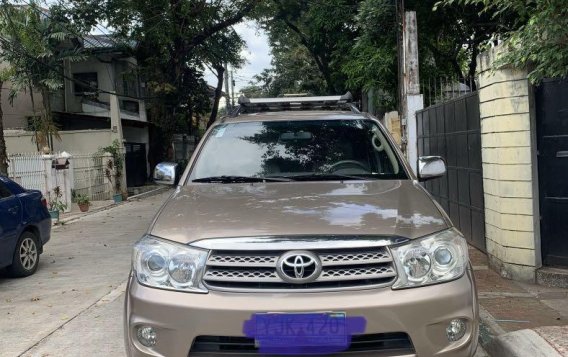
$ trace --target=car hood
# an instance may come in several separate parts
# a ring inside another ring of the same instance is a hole
[[[162,208],[153,223],[149,233],[157,237],[184,243],[211,238],[265,236],[334,235],[395,235],[412,239],[436,232],[449,227],[449,220],[419,185],[411,180],[377,180],[372,181],[318,182],[263,183],[245,184],[194,184],[177,188]]]

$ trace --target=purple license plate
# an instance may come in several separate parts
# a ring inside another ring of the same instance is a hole
[[[299,349],[304,352],[308,352],[305,348],[316,351],[321,350],[325,350],[340,351],[346,349],[350,343],[350,336],[346,327],[346,314],[342,312],[325,312],[323,313],[265,313],[253,315],[255,326],[254,336],[256,345],[263,351],[270,350],[284,353],[288,351],[292,354]]]

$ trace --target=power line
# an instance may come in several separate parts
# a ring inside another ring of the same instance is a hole
[[[113,92],[94,87],[89,83],[63,74],[58,74],[63,78],[93,90],[95,92],[100,93],[113,94],[121,97],[139,100],[154,99],[159,97],[137,97],[124,94],[120,94]],[[2,44],[2,49],[11,51],[13,53],[27,57],[32,60],[44,67],[54,70],[60,70],[61,68],[56,67],[40,61],[36,57],[32,56],[23,50],[24,51],[19,51],[14,48],[9,48],[13,44],[4,39],[5,38],[0,37],[0,44]]]
[[[93,86],[90,83],[76,79],[67,75],[63,72],[58,75],[74,83],[77,83],[98,93],[114,94],[120,97],[139,100],[154,99],[159,97],[138,97],[125,94],[121,94],[111,91],[104,90]],[[17,43],[11,43],[0,36],[0,42],[2,42],[4,50],[11,50],[11,52],[27,57],[44,67],[60,72],[61,68],[43,62],[26,52],[26,50],[22,48],[19,42],[16,44],[20,46],[20,51],[12,47]],[[23,1],[33,9],[34,8],[38,10],[47,17],[54,20],[46,14],[38,7],[26,1]],[[0,11],[8,21],[11,21],[8,14],[4,11]],[[71,33],[84,40],[82,36],[74,33],[64,26],[61,25]],[[113,82],[113,89],[116,89],[116,83]],[[112,78],[112,77],[109,72],[109,77]]]
[[[84,42],[82,43],[88,43],[92,45],[91,39],[87,40],[84,35],[79,33],[76,29],[71,29],[62,22],[58,22],[58,24],[70,33]],[[43,11],[43,9],[30,1],[20,0],[29,6],[33,10],[40,13],[48,19],[54,21],[53,17],[49,11]],[[117,86],[112,74],[108,66],[104,66],[109,78],[111,81],[113,91],[117,91]],[[102,29],[99,28],[98,24],[95,24],[95,27],[103,33],[116,47],[121,47],[110,35],[105,33]],[[94,34],[91,38],[98,43],[101,48],[106,48],[105,44],[95,35]],[[64,8],[69,14],[71,11],[62,1],[58,1],[58,5]],[[100,62],[104,62],[103,61],[95,55],[95,56]]]

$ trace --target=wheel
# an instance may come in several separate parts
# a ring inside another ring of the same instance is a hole
[[[14,253],[12,265],[7,268],[8,273],[13,277],[25,277],[34,274],[38,267],[39,259],[38,239],[32,232],[24,232],[19,239]]]

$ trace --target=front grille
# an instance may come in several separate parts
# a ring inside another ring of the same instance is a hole
[[[321,262],[322,270],[317,279],[308,283],[297,284],[284,281],[279,275],[276,269],[279,257],[287,251],[237,251],[215,250],[210,254],[203,279],[205,284],[211,289],[225,289],[262,290],[269,289],[280,290],[329,289],[377,286],[387,286],[393,283],[396,277],[396,272],[391,255],[386,247],[373,247],[364,249],[343,249],[312,250]]]
[[[363,352],[387,352],[391,355],[401,355],[414,354],[414,348],[409,336],[405,333],[399,332],[393,333],[369,334],[352,336],[352,340],[350,346],[342,353]],[[189,355],[200,353],[235,354],[258,354],[258,349],[255,345],[254,339],[245,337],[213,336],[198,336],[193,342]],[[313,352],[317,354],[317,349]]]

